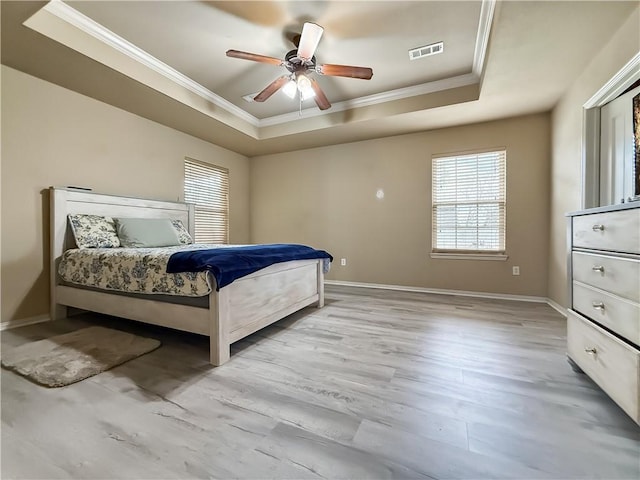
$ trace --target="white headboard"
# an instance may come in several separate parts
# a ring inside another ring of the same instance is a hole
[[[67,218],[68,214],[89,214],[119,217],[142,218],[167,218],[177,220],[181,220],[192,236],[194,235],[194,205],[183,203],[134,198],[102,194],[68,188],[50,187],[50,233],[51,289],[55,288],[58,282],[57,269],[61,256],[67,249],[75,247],[75,242]]]

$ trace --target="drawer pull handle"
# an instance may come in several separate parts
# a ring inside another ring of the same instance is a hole
[[[592,268],[593,271],[596,272],[604,273],[604,267],[600,265],[594,265]]]
[[[585,351],[587,354],[592,355],[597,355],[597,351],[595,347],[591,348],[586,348]]]
[[[595,231],[604,231],[605,229],[604,225],[600,224],[596,224],[592,226],[592,230]]]
[[[593,302],[592,305],[594,309],[600,310],[604,310],[605,308],[605,306],[603,302]]]

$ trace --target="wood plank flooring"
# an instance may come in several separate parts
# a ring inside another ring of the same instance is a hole
[[[325,309],[307,308],[233,345],[231,362],[215,369],[208,364],[208,338],[93,314],[1,332],[3,349],[97,323],[159,339],[164,343],[158,350],[77,384],[57,389],[42,388],[11,372],[2,369],[2,478],[124,478],[128,479],[201,478],[277,478],[290,479],[345,478],[527,479],[640,478],[640,429],[587,377],[573,372],[565,358],[566,320],[544,304],[341,287],[327,287]]]

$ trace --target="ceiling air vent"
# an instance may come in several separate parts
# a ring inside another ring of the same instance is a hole
[[[414,60],[433,55],[438,54],[443,52],[444,48],[443,42],[438,42],[436,43],[419,47],[409,50],[409,56],[410,60]]]

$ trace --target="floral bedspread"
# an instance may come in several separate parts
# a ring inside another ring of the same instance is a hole
[[[61,260],[58,271],[64,281],[74,284],[124,292],[135,293],[173,295],[196,297],[208,295],[214,287],[215,280],[206,272],[166,273],[168,259],[175,252],[181,250],[223,248],[235,245],[205,244],[192,244],[178,246],[155,248],[107,248],[73,249],[66,251]]]

